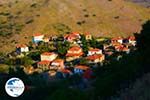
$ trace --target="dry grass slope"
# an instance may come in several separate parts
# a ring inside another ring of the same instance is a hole
[[[71,31],[90,32],[94,35],[97,36],[105,36],[109,37],[120,36],[127,36],[132,34],[130,33],[139,32],[141,29],[141,24],[147,20],[148,19],[150,19],[150,9],[145,8],[123,0],[69,0],[0,0],[0,13],[6,13],[6,15],[4,16],[0,15],[0,22],[7,23],[9,22],[14,23],[17,25],[21,25],[22,27],[18,34],[14,34],[17,32],[15,31],[12,32],[15,33],[11,35],[6,37],[0,37],[0,50],[2,52],[9,51],[13,49],[14,49],[16,43],[26,43],[30,40],[33,33],[41,32],[42,33],[49,35],[55,35],[62,32],[64,28],[65,27],[67,31]],[[12,19],[9,18],[12,17]]]

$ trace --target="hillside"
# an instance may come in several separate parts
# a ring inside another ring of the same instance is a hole
[[[128,0],[126,1],[131,1],[138,4],[142,5],[142,6],[150,8],[150,0]]]
[[[141,24],[147,20],[148,19],[150,19],[150,9],[145,8],[137,5],[133,3],[122,0],[67,0],[0,0],[0,35],[1,33],[0,40],[0,51],[3,52],[9,51],[15,48],[16,43],[27,43],[30,39],[31,41],[31,36],[35,33],[40,32],[49,35],[53,35],[72,31],[87,32],[91,32],[93,35],[98,36],[114,37],[115,36],[128,36],[135,32],[139,32],[141,29]]]

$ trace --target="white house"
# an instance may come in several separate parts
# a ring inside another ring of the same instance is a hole
[[[37,67],[43,70],[48,70],[49,69],[50,61],[44,60],[41,61],[37,63]]]
[[[41,61],[46,61],[44,60],[48,61],[52,61],[56,59],[58,55],[52,52],[45,52],[41,54]]]
[[[111,41],[112,45],[114,43],[118,43],[122,44],[123,42],[123,38],[121,37],[114,37],[116,38],[112,38]]]
[[[89,50],[87,56],[88,56],[96,54],[102,54],[102,50],[101,49],[93,48]]]
[[[54,59],[56,60],[52,61],[51,65],[51,69],[64,69],[65,65],[64,64],[64,60],[62,59]]]
[[[18,52],[19,51],[21,53],[25,52],[29,52],[29,47],[27,45],[23,44],[19,45],[16,46]]]
[[[103,62],[105,59],[105,55],[103,54],[96,54],[86,57],[90,64],[91,63],[96,63]]]
[[[128,39],[129,44],[132,44],[134,47],[136,44],[136,40],[134,36],[130,36]]]
[[[75,43],[76,43],[75,40],[77,40],[81,38],[80,35],[80,33],[76,32],[72,32],[72,33],[64,35],[64,39],[67,41],[71,42],[72,44],[72,42]]]
[[[66,61],[71,61],[79,58],[84,54],[82,48],[78,46],[74,46],[70,48],[67,52],[66,57]]]
[[[35,34],[33,36],[33,42],[36,43],[43,41],[44,35],[39,33]]]

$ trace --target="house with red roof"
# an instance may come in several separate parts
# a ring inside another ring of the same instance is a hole
[[[103,62],[105,59],[105,55],[103,54],[93,54],[95,55],[91,55],[85,58],[90,62],[88,63],[96,63]]]
[[[36,43],[43,41],[44,35],[40,33],[35,33],[37,34],[33,34],[33,42]]]
[[[65,65],[64,64],[64,60],[62,59],[55,59],[55,60],[51,62],[50,70],[51,69],[64,69]]]
[[[124,48],[124,45],[120,44],[119,45],[115,45],[114,47],[116,51],[122,51],[122,48]]]
[[[76,43],[76,39],[77,40],[81,38],[79,33],[77,32],[73,32],[69,34],[67,34],[64,36],[64,40],[68,41],[72,43]]]
[[[136,44],[136,40],[135,36],[131,36],[127,38],[129,39],[128,40],[129,44],[133,45],[134,47]]]
[[[112,44],[117,43],[118,43],[122,44],[123,42],[123,38],[121,37],[114,37],[116,38],[112,38],[111,41]]]
[[[71,61],[81,57],[84,53],[83,52],[82,48],[78,46],[74,46],[72,47],[67,51],[66,58],[67,56],[66,61]]]
[[[91,40],[92,39],[92,35],[88,32],[87,32],[83,35],[85,35],[86,40]]]
[[[117,45],[115,46],[114,46],[116,51],[121,52],[126,52],[127,54],[130,53],[130,49],[124,45]]]
[[[76,65],[74,68],[74,73],[81,74],[83,74],[86,70],[91,69],[87,66],[83,65]]]
[[[49,61],[50,61],[50,62],[56,59],[58,55],[56,53],[52,52],[45,52],[41,54],[41,61],[46,61],[44,60]]]
[[[97,48],[92,48],[90,49],[89,50],[87,56],[88,54],[88,56],[96,54],[102,54],[102,50]]]
[[[37,65],[38,68],[44,70],[48,70],[49,69],[50,61],[46,60],[41,60],[43,61],[38,62]]]
[[[23,44],[20,44],[16,46],[16,50],[18,53],[29,52],[29,47],[27,45]]]

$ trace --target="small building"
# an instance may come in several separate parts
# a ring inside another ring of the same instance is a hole
[[[51,69],[64,69],[65,65],[64,64],[64,60],[62,59],[57,59],[53,61],[52,62],[50,68]]]
[[[102,54],[102,50],[97,48],[93,48],[89,50],[87,55],[90,56],[91,55],[98,54]]]
[[[83,74],[86,70],[91,69],[87,66],[83,65],[76,65],[74,68],[74,73],[81,74]]]
[[[81,57],[84,53],[83,52],[82,48],[78,46],[74,46],[70,48],[67,52],[66,56],[67,58],[66,59],[67,61],[71,61]]]
[[[117,43],[118,43],[122,44],[123,42],[123,38],[121,37],[115,37],[117,38],[112,38],[111,41],[112,44]]]
[[[89,33],[87,32],[83,35],[85,35],[86,40],[92,40],[92,35]]]
[[[94,54],[96,55],[92,55],[85,58],[90,62],[88,63],[96,63],[103,62],[105,59],[105,55],[101,54]]]
[[[43,60],[39,62],[38,61],[37,66],[38,68],[44,70],[49,70],[50,61],[45,60]]]
[[[76,41],[77,40],[81,38],[79,33],[77,32],[72,32],[74,33],[67,34],[64,36],[64,40],[71,42],[71,43]]]
[[[50,39],[49,38],[45,38],[44,37],[43,42],[48,43]]]
[[[41,54],[41,61],[45,60],[44,61],[46,60],[49,61],[52,61],[56,59],[58,55],[53,52],[45,52]]]
[[[116,45],[114,46],[115,50],[119,52],[120,50],[121,52],[124,47],[124,45],[120,44],[121,45]]]
[[[21,44],[16,46],[16,50],[18,53],[29,52],[29,47],[28,46],[24,44]]]
[[[134,36],[130,36],[129,38],[128,36],[128,40],[129,44],[130,44],[134,46],[136,45],[136,38]]]
[[[115,48],[116,51],[120,52],[124,52],[128,54],[130,53],[130,49],[124,45],[116,45]]]
[[[42,41],[43,41],[44,35],[39,33],[37,33],[33,35],[33,41],[34,43],[38,43]]]

